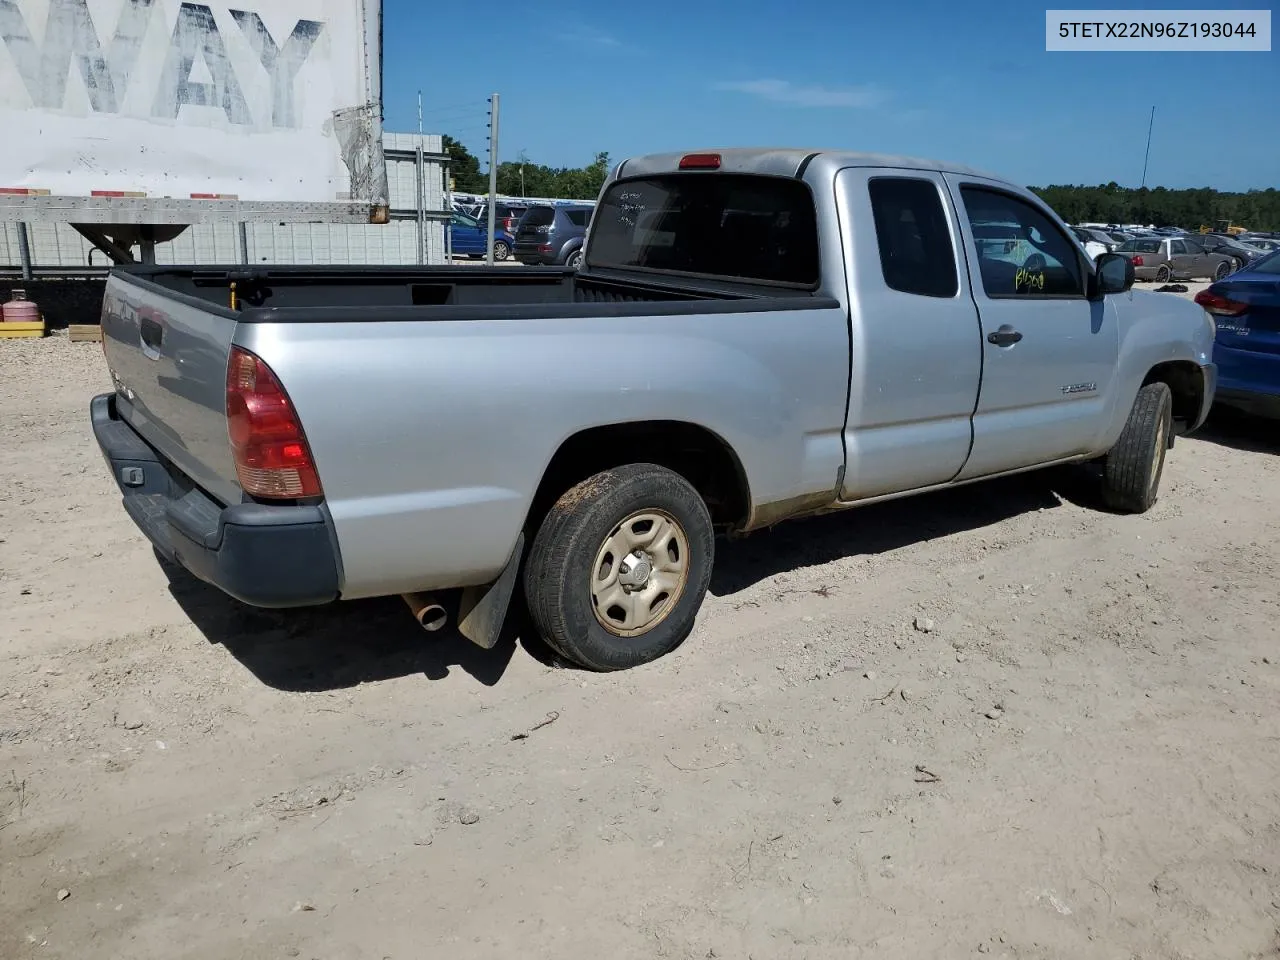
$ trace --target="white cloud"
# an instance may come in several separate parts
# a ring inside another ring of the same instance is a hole
[[[786,80],[772,79],[747,80],[715,83],[715,89],[751,95],[773,102],[805,107],[865,108],[877,106],[886,99],[886,94],[877,87],[870,85],[851,87],[828,87],[820,85],[798,85]]]

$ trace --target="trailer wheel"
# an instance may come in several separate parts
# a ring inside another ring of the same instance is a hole
[[[677,648],[688,636],[709,585],[714,556],[714,529],[705,502],[688,481],[669,469],[651,464],[632,464],[600,472],[567,491],[550,510],[536,534],[525,568],[524,587],[531,617],[544,641],[568,660],[592,670],[614,671],[653,661]]]
[[[1144,513],[1156,503],[1172,425],[1172,395],[1167,383],[1155,382],[1140,388],[1126,424],[1116,444],[1106,455],[1103,462],[1103,494],[1105,502],[1113,509],[1133,513]]]

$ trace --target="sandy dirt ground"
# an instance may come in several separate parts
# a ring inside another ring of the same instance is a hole
[[[963,957],[1241,960],[1279,956],[1280,890],[1280,435],[1274,425],[1225,416],[1171,451],[1160,504],[1144,517],[1097,512],[1083,471],[1053,471],[791,525],[720,548],[713,588],[691,641],[663,662],[615,676],[556,668],[535,643],[482,652],[453,635],[423,635],[396,599],[299,614],[250,611],[180,573],[166,573],[124,513],[87,427],[87,400],[108,386],[99,346],[58,339],[0,342],[0,958],[127,960],[502,958],[884,958]]]

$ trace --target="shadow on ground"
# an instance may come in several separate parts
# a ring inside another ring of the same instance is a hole
[[[492,650],[478,649],[451,627],[429,635],[415,623],[399,597],[343,602],[317,608],[277,611],[247,607],[163,560],[173,597],[210,642],[220,644],[266,685],[283,691],[326,691],[412,675],[441,681],[457,668],[488,687],[501,681],[518,647],[544,664],[557,664],[557,658],[534,635],[521,601],[514,603],[498,645]],[[740,541],[718,543],[711,592],[718,596],[731,595],[779,573],[851,556],[877,555],[916,543],[993,525],[1024,513],[1057,507],[1065,501],[1096,506],[1095,488],[1086,469],[1066,468],[982,483],[934,494],[871,505],[844,513],[790,522]]]
[[[178,568],[163,562],[171,594],[208,641],[221,645],[267,686],[291,692],[319,692],[414,675],[433,680],[445,680],[457,668],[488,687],[500,682],[519,645],[538,661],[551,664],[553,655],[537,639],[526,643],[519,635],[534,636],[531,630],[521,628],[527,617],[514,607],[496,647],[485,651],[464,638],[451,626],[435,633],[426,633],[413,619],[403,601],[397,597],[341,602],[321,607],[286,610],[265,610],[244,605]]]
[[[1097,498],[1091,476],[1084,467],[1049,470],[870,505],[834,514],[784,523],[771,531],[756,533],[741,541],[719,544],[710,592],[718,596],[730,596],[774,575],[799,568],[823,564],[841,558],[882,554],[916,543],[997,524],[1021,514],[1060,506],[1065,501],[1096,508]]]
[[[1280,421],[1254,416],[1230,408],[1216,407],[1209,419],[1190,439],[1206,441],[1245,452],[1280,454]]]

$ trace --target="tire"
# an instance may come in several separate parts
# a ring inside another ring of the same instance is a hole
[[[534,538],[524,571],[523,584],[530,616],[543,640],[566,660],[595,671],[615,671],[654,661],[677,648],[688,637],[709,585],[714,558],[714,532],[709,512],[699,493],[680,475],[654,464],[630,464],[598,473],[563,494],[547,514]],[[667,548],[659,553],[651,540],[638,547],[659,520],[670,525],[659,535]],[[629,568],[622,562],[638,553],[649,563]],[[624,577],[638,573],[646,585],[626,584]]]
[[[583,258],[583,254],[580,248],[571,253],[566,260],[566,266],[575,270],[580,268]]]
[[[495,240],[493,249],[495,261],[505,261],[511,256],[511,248],[505,241]]]
[[[1213,280],[1222,280],[1234,271],[1234,261],[1221,261],[1215,269],[1213,276]]]
[[[1144,513],[1158,501],[1159,487],[1172,429],[1172,394],[1167,384],[1156,382],[1140,388],[1125,426],[1115,446],[1106,454],[1103,464],[1103,499],[1110,508],[1127,513]]]
[[[1168,264],[1161,264],[1156,271],[1155,281],[1163,284],[1172,281],[1172,271]]]

